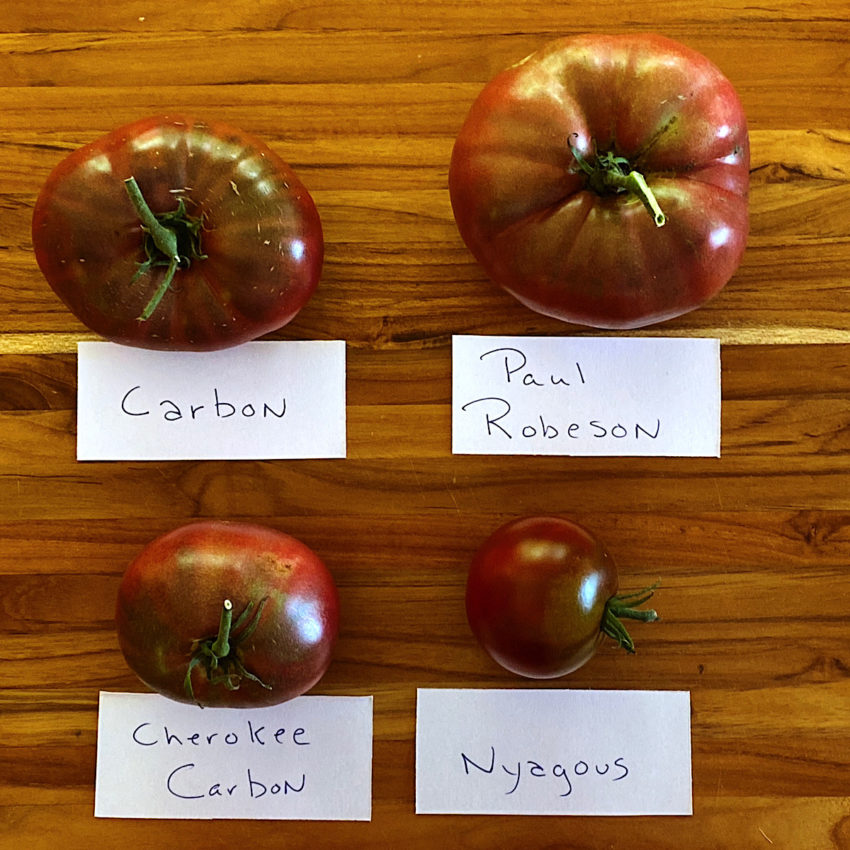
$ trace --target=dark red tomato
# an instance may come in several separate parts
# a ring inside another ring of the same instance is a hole
[[[636,607],[649,599],[654,588],[618,597],[618,576],[615,564],[603,545],[586,528],[564,518],[543,516],[512,520],[495,531],[476,552],[469,570],[466,594],[466,611],[472,631],[489,655],[507,670],[531,678],[554,678],[576,670],[592,657],[606,634],[631,653],[635,647],[620,619],[629,618],[650,621],[658,618],[655,611]]]
[[[316,289],[323,261],[323,239],[320,220],[311,197],[290,167],[264,143],[222,123],[203,123],[186,117],[156,116],[124,126],[71,154],[52,171],[37,200],[32,223],[35,257],[50,286],[88,328],[113,341],[144,348],[210,350],[236,345],[276,330],[292,320]]]
[[[749,146],[745,112],[731,84],[709,59],[682,45],[657,35],[587,36],[556,40],[494,78],[475,101],[455,143],[448,177],[454,214],[463,240],[491,278],[531,309],[563,321],[604,328],[639,327],[675,317],[700,306],[727,283],[741,262],[748,230]]]
[[[297,539],[269,528],[250,524],[209,521],[185,525],[152,541],[129,566],[119,587],[116,617],[119,644],[129,666],[150,688],[172,699],[209,706],[251,707],[277,704],[301,695],[315,685],[328,669],[338,630],[338,596],[332,576],[317,555]]]

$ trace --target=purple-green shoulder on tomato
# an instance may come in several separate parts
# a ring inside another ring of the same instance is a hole
[[[119,587],[116,609],[116,627],[120,647],[129,666],[149,688],[174,700],[206,706],[247,707],[274,705],[304,694],[322,678],[331,662],[339,626],[339,601],[333,577],[319,557],[302,542],[282,532],[259,525],[220,521],[203,521],[181,526],[149,543],[127,568]]]

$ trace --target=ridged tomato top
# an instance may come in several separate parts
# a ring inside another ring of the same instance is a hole
[[[714,64],[699,53],[663,37],[648,35],[574,37],[555,41],[495,77],[476,99],[454,145],[449,178],[452,204],[460,234],[490,277],[534,310],[566,321],[611,328],[637,327],[670,318],[699,306],[724,286],[740,263],[748,230],[749,143],[745,114],[733,86]],[[635,194],[627,191],[594,192],[578,158],[594,164],[603,155],[623,160],[623,170],[642,174],[667,218],[660,228]]]
[[[231,346],[276,330],[291,320],[309,299],[318,283],[323,259],[323,238],[319,217],[309,193],[289,166],[265,144],[230,126],[182,117],[156,116],[127,125],[72,153],[52,171],[38,198],[33,217],[33,241],[38,263],[51,286],[85,325],[110,340],[148,348],[205,350]],[[204,257],[181,267],[157,309],[143,322],[139,318],[161,282],[166,269],[158,265],[132,282],[139,266],[146,258],[141,221],[128,196],[124,181],[133,176],[153,213],[173,212],[182,197],[189,215],[202,218],[201,246]]]

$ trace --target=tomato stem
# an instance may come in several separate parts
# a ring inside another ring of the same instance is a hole
[[[657,583],[649,587],[637,592],[615,596],[610,599],[606,605],[601,626],[602,632],[614,640],[622,648],[631,654],[635,653],[635,645],[628,631],[621,620],[630,619],[646,622],[651,622],[659,619],[657,612],[653,609],[642,609],[638,607],[649,600],[658,586]]]
[[[184,680],[184,690],[191,700],[196,701],[192,681],[192,674],[196,667],[201,666],[210,685],[220,685],[230,690],[238,690],[243,679],[248,679],[267,689],[272,688],[244,666],[241,657],[240,646],[251,637],[257,628],[268,598],[264,597],[256,607],[252,600],[233,623],[233,604],[228,598],[223,601],[217,634],[213,637],[194,641]]]
[[[612,152],[597,154],[594,163],[589,162],[570,140],[568,143],[572,154],[581,171],[587,176],[589,188],[600,195],[624,192],[629,192],[640,200],[652,217],[657,227],[663,226],[666,222],[666,216],[662,210],[652,190],[641,173],[633,169],[626,158],[617,156]]]
[[[233,607],[232,603],[229,599],[225,599],[223,603],[222,610],[220,617],[219,630],[216,639],[210,648],[213,655],[220,659],[227,656],[230,652],[230,645],[229,641],[232,623],[232,615]]]
[[[666,217],[660,207],[654,194],[641,173],[633,170],[626,175],[626,188],[638,197],[652,216],[657,227],[663,226],[666,222]]]
[[[179,260],[177,236],[173,229],[163,226],[149,207],[134,177],[124,180],[126,189],[145,230],[149,233],[155,245],[167,258]]]
[[[201,217],[188,216],[183,198],[179,198],[176,210],[159,214],[153,212],[145,199],[135,178],[131,176],[124,181],[126,191],[141,222],[145,237],[144,246],[147,258],[139,267],[131,282],[132,284],[154,267],[165,266],[166,270],[162,280],[138,317],[138,321],[146,321],[156,310],[172,283],[178,268],[188,267],[193,259],[202,259],[206,256],[201,252],[200,237],[203,222]]]

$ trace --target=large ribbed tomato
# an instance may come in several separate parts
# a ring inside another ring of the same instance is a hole
[[[283,327],[299,312],[317,287],[323,260],[323,239],[320,219],[308,192],[289,166],[263,142],[225,124],[200,122],[187,117],[155,116],[126,125],[70,154],[51,173],[41,191],[33,214],[32,233],[36,259],[49,284],[77,317],[92,330],[113,341],[145,348],[211,350],[239,344]]]
[[[338,629],[338,596],[333,578],[319,557],[299,540],[271,528],[245,523],[206,521],[182,526],[150,542],[127,568],[119,588],[116,617],[119,644],[130,668],[151,688],[175,700],[210,706],[246,707],[277,704],[300,695],[317,683],[329,667]]]
[[[678,316],[701,305],[728,282],[742,259],[748,228],[749,144],[744,110],[732,85],[713,63],[692,49],[657,35],[589,36],[558,39],[495,77],[480,93],[457,137],[448,178],[457,227],[470,250],[492,279],[533,310],[568,322],[604,328],[639,327]]]

